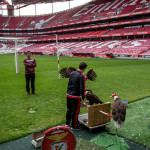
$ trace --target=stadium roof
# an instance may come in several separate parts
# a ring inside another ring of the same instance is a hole
[[[43,3],[50,3],[59,2],[70,1],[72,0],[31,0],[33,1],[29,0],[12,0],[12,5],[27,4],[25,5],[30,4],[28,5],[32,4]],[[7,0],[0,0],[0,5],[4,5],[9,4],[9,1]]]
[[[72,0],[0,0],[0,6],[3,5],[7,5],[18,6],[14,9],[19,9],[25,7],[29,5],[35,4],[39,4],[40,2],[40,4],[45,3],[50,3],[61,2],[70,1],[74,1]],[[2,10],[3,10],[2,6],[1,9]]]

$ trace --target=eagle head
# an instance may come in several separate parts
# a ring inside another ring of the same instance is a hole
[[[89,89],[85,89],[85,95],[89,93],[91,93],[93,92]]]
[[[117,94],[115,93],[113,93],[110,97],[115,99],[113,100],[117,100],[119,98]]]

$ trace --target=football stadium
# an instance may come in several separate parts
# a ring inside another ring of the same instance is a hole
[[[14,0],[10,1],[4,0],[0,0],[0,76],[1,80],[0,85],[0,150],[150,150],[150,68],[150,38],[150,0],[88,0],[83,2],[82,0]],[[69,111],[69,100],[75,101],[73,105],[78,101],[77,107],[71,109],[72,123],[67,124],[66,116]],[[68,94],[69,88],[74,87],[76,83],[80,83],[76,90],[80,92],[79,95]],[[75,110],[75,121],[81,128],[74,127],[73,118]],[[32,15],[27,8],[32,8]],[[57,4],[59,4],[58,10],[55,10]],[[42,8],[46,9],[42,14]],[[25,14],[22,13],[25,8]],[[84,63],[85,66],[79,66]],[[84,101],[81,100],[84,95]]]

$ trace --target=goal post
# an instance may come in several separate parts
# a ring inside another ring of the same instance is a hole
[[[14,57],[15,62],[16,74],[20,73],[19,72],[19,68],[18,55],[19,49],[20,51],[23,47],[24,48],[25,45],[28,38],[26,37],[0,37],[0,54],[15,54]]]
[[[57,34],[55,34],[56,38],[56,42],[57,54],[58,66],[58,76],[60,80],[60,68],[59,59],[59,55],[58,42],[58,38]]]

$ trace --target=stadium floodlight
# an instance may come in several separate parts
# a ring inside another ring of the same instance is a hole
[[[19,71],[18,56],[18,51],[22,49],[22,47],[23,49],[28,38],[26,37],[0,37],[0,54],[15,54],[15,62],[16,72],[18,75]]]
[[[58,66],[58,74],[60,80],[60,68],[59,59],[58,46],[58,35],[56,34],[52,34],[56,36],[56,42],[57,54]]]

